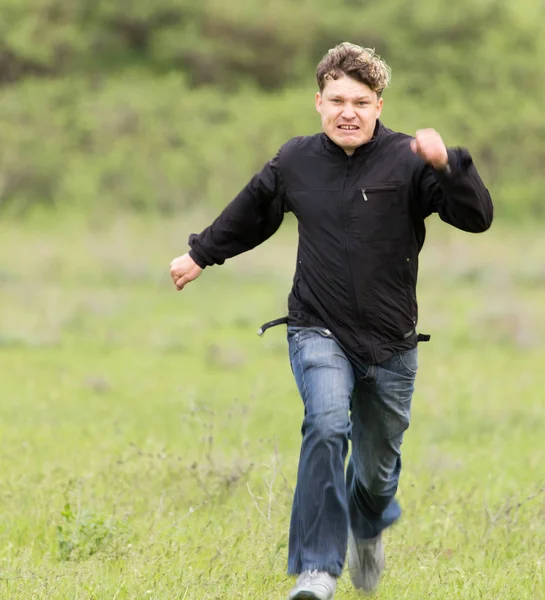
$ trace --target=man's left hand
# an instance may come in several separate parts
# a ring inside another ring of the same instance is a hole
[[[444,169],[448,163],[448,158],[447,149],[439,133],[433,129],[421,129],[416,132],[415,139],[411,140],[411,150],[418,155],[435,169],[440,170]]]

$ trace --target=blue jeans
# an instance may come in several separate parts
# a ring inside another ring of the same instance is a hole
[[[335,576],[340,575],[344,566],[349,525],[356,538],[365,539],[374,537],[401,517],[401,508],[395,499],[401,467],[400,449],[404,431],[409,427],[410,409],[417,366],[417,349],[396,354],[380,364],[366,364],[347,354],[327,329],[288,327],[288,337],[291,367],[304,404],[303,436],[290,527],[288,573],[295,575],[307,570],[325,571]],[[345,463],[350,438],[352,443],[352,452],[345,475]]]

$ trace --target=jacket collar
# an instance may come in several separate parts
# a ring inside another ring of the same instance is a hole
[[[375,147],[384,134],[385,128],[379,120],[377,120],[373,136],[369,141],[357,148],[352,156],[353,157],[365,155]],[[347,156],[344,150],[334,142],[323,132],[320,135],[324,147],[327,151],[338,154],[342,153],[342,155]]]

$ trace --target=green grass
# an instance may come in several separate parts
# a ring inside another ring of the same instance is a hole
[[[207,270],[199,280],[177,295],[168,280],[170,258],[185,252],[187,235],[207,222],[202,216],[165,222],[118,218],[107,226],[83,226],[74,219],[0,223],[0,472],[0,597],[12,599],[171,599],[284,598],[292,583],[285,574],[289,514],[297,464],[302,408],[289,368],[284,328],[272,329],[261,339],[255,334],[260,323],[283,314],[294,266],[294,237],[290,222],[264,246],[221,267]],[[542,398],[545,385],[545,240],[537,227],[512,231],[499,224],[486,234],[471,237],[434,222],[421,260],[420,331],[432,333],[432,342],[422,345],[412,423],[404,442],[404,467],[399,495],[405,511],[402,521],[386,534],[387,569],[376,600],[449,599],[539,600],[545,598],[545,405]],[[346,576],[342,576],[338,598],[356,599]]]

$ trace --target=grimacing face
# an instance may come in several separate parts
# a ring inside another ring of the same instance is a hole
[[[323,130],[330,139],[339,146],[350,156],[358,147],[370,141],[373,135],[377,120],[382,112],[383,100],[365,84],[358,81],[348,76],[343,76],[335,80],[330,78],[326,80],[323,92],[316,92],[316,109],[320,113]]]

